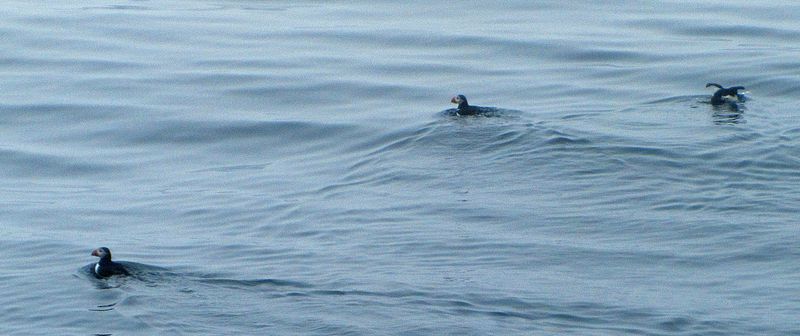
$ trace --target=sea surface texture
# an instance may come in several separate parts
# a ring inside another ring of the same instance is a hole
[[[793,1],[410,1],[103,0],[42,2],[10,0],[0,7],[0,335],[800,335],[800,4]],[[132,276],[97,279],[91,275],[92,249],[109,246],[115,260],[135,263]],[[710,82],[746,88],[741,102],[712,107]],[[455,115],[450,98],[463,93],[473,105],[496,107],[493,113],[475,116]]]

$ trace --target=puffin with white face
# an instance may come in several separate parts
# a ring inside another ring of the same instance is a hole
[[[494,112],[497,110],[493,108],[474,106],[470,106],[466,98],[463,94],[459,94],[451,98],[451,103],[458,105],[457,110],[457,115],[474,115],[482,113],[487,113]]]
[[[106,247],[101,247],[92,251],[91,255],[101,258],[94,266],[93,271],[96,277],[101,278],[109,277],[115,275],[130,275],[130,272],[121,264],[112,261],[110,250]]]

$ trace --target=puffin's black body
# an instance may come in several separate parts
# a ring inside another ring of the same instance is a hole
[[[455,96],[451,99],[451,103],[458,104],[457,111],[457,115],[475,115],[485,113],[497,112],[495,108],[475,106],[471,106],[464,95],[460,94]]]
[[[738,91],[746,89],[742,86],[736,86],[728,88],[725,88],[720,85],[716,83],[708,83],[705,87],[717,87],[718,89],[713,95],[710,101],[712,105],[721,105],[733,101],[731,99],[738,101],[740,99]]]
[[[96,277],[101,278],[109,277],[115,275],[130,275],[130,273],[122,264],[111,261],[111,251],[106,247],[101,247],[94,250],[91,255],[99,257],[100,259],[95,265],[92,270]]]

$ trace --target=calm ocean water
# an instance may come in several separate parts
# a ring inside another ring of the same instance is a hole
[[[59,2],[7,1],[0,15],[0,335],[28,335],[800,335],[800,117],[800,5],[794,2],[696,1],[532,1],[435,3],[382,1],[322,2],[142,0]],[[97,260],[89,252],[108,245],[116,259],[142,263],[136,276],[94,280],[83,267]],[[747,100],[736,108],[710,106],[707,82],[748,87]],[[501,113],[485,117],[453,117],[444,112],[457,92],[466,95],[473,104],[499,107]]]

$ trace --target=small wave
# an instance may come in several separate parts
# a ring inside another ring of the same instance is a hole
[[[677,33],[694,37],[699,36],[711,36],[718,37],[722,36],[737,37],[755,37],[759,38],[768,37],[777,38],[792,41],[796,38],[797,33],[796,30],[791,30],[765,27],[761,27],[750,25],[682,25],[679,27],[674,27],[672,30]]]
[[[708,99],[711,97],[708,95],[681,95],[675,96],[667,97],[649,101],[644,103],[646,105],[658,105],[668,103],[681,103],[692,102],[696,101],[700,99]]]
[[[16,150],[4,150],[0,149],[0,167],[2,167],[2,174],[20,177],[36,177],[47,176],[51,177],[78,176],[101,174],[118,171],[122,168],[113,164],[92,162],[88,160],[60,155],[47,154]]]
[[[357,127],[348,125],[324,124],[311,122],[279,121],[180,121],[175,120],[150,124],[145,127],[139,127],[106,131],[102,135],[115,139],[124,144],[179,144],[222,143],[229,141],[244,139],[250,140],[259,139],[277,144],[283,144],[291,140],[294,144],[313,143],[340,137],[344,134],[356,132]]]
[[[0,64],[14,64],[14,66],[22,68],[28,67],[34,69],[43,67],[53,69],[50,71],[64,71],[81,73],[82,72],[113,72],[137,70],[142,70],[146,68],[146,64],[134,62],[118,61],[114,60],[95,58],[79,59],[55,59],[33,58],[0,58]],[[86,47],[96,47],[89,41],[79,40],[75,40],[70,43],[77,47],[82,45]],[[65,41],[58,40],[60,43]]]
[[[218,172],[227,173],[248,170],[255,170],[253,171],[263,170],[269,163],[263,164],[257,164],[235,165],[231,165],[214,167],[202,169],[194,171],[195,173],[208,172]]]
[[[314,287],[309,284],[297,281],[274,279],[257,279],[245,280],[221,278],[199,278],[195,281],[206,284],[234,289],[245,289],[247,290],[262,287],[276,287],[307,288]]]
[[[106,6],[96,6],[82,7],[81,10],[112,10],[133,11],[139,11],[154,10],[154,7],[139,6],[133,5],[108,5]]]
[[[121,116],[144,112],[148,109],[141,107],[128,105],[110,104],[0,104],[0,122],[5,123],[22,123],[37,124],[41,122],[55,122],[59,121],[70,122],[103,121],[114,120]]]

